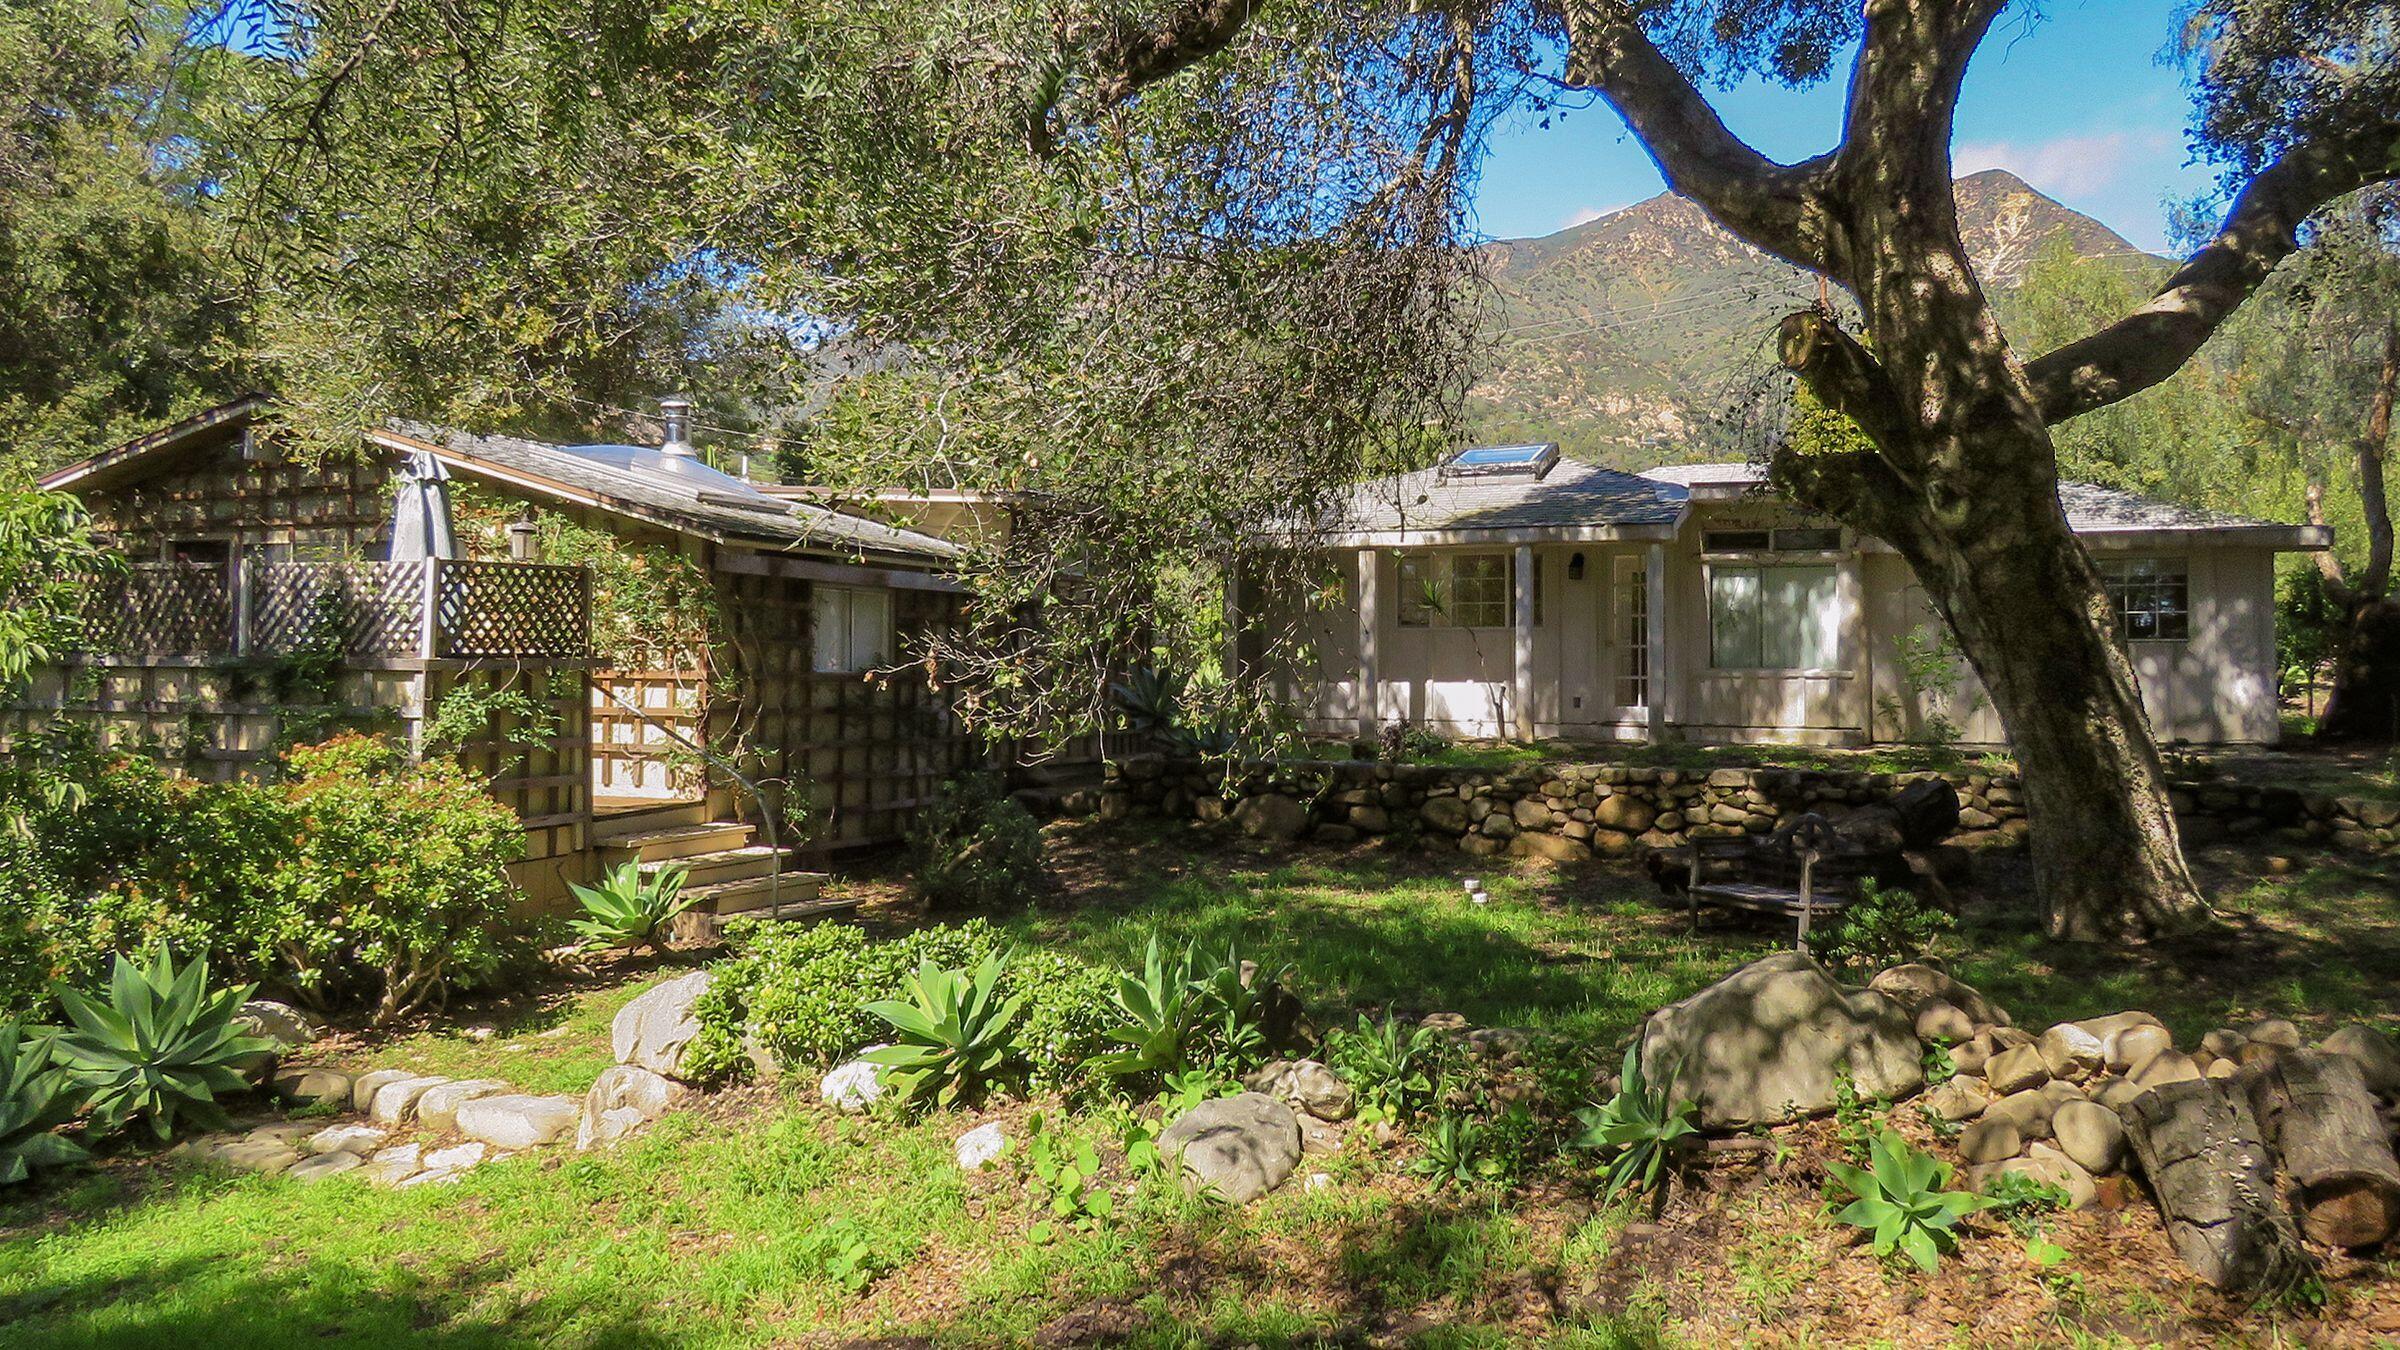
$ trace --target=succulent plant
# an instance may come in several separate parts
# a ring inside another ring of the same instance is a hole
[[[61,987],[57,995],[73,1027],[56,1038],[52,1053],[71,1081],[88,1095],[92,1128],[103,1133],[119,1130],[138,1117],[163,1141],[171,1137],[179,1112],[212,1127],[225,1124],[215,1094],[245,1090],[248,1085],[238,1066],[276,1048],[273,1041],[241,1034],[233,1019],[255,987],[245,985],[210,991],[206,959],[196,959],[179,970],[163,951],[143,967],[120,953],[113,962],[106,1001]]]

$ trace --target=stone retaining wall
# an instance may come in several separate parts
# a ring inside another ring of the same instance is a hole
[[[2017,777],[1976,772],[1879,773],[1767,768],[1680,769],[1567,763],[1506,772],[1360,761],[1286,761],[1246,764],[1229,779],[1221,766],[1141,754],[1109,763],[1100,789],[1068,795],[1067,813],[1231,821],[1252,836],[1338,843],[1385,835],[1480,856],[1543,857],[1563,861],[1631,854],[1642,846],[1671,847],[1692,838],[1766,832],[1789,814],[1838,811],[1883,799],[1914,780],[1939,777],[1952,784],[1961,800],[1960,842],[2005,843],[2021,840],[2029,828]],[[2371,855],[2400,854],[2400,802],[2312,795],[2284,787],[2193,783],[2174,786],[2174,802],[2190,841],[2263,836]]]

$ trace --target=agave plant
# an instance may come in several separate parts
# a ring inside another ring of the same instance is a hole
[[[1102,1073],[1120,1077],[1149,1072],[1171,1072],[1188,1067],[1188,1053],[1204,1011],[1200,988],[1195,976],[1195,952],[1187,945],[1176,958],[1166,957],[1155,934],[1148,940],[1141,972],[1119,972],[1114,998],[1118,1023],[1107,1035],[1128,1048],[1095,1057],[1092,1065]]]
[[[679,867],[664,868],[654,877],[644,878],[637,862],[624,862],[606,873],[597,887],[569,884],[583,910],[583,916],[571,921],[571,926],[591,949],[648,947],[661,951],[660,933],[679,915],[696,903],[699,897],[682,894],[687,871]]]
[[[1124,715],[1129,731],[1167,735],[1181,720],[1183,699],[1189,674],[1173,670],[1143,666],[1129,670],[1127,679],[1111,683],[1110,692]]]
[[[1994,1206],[1995,1200],[1968,1192],[1947,1190],[1954,1169],[1886,1129],[1878,1131],[1871,1145],[1867,1168],[1828,1163],[1829,1174],[1855,1198],[1834,1216],[1841,1222],[1871,1230],[1877,1257],[1889,1257],[1896,1249],[1929,1274],[1937,1268],[1941,1250],[1954,1244],[1954,1226],[1966,1214]]]
[[[63,986],[57,996],[74,1027],[56,1038],[52,1052],[71,1080],[88,1094],[93,1129],[112,1133],[137,1117],[145,1120],[161,1142],[171,1137],[178,1112],[213,1127],[223,1127],[226,1118],[215,1102],[216,1092],[242,1090],[248,1085],[236,1066],[277,1048],[272,1041],[240,1034],[232,1020],[255,986],[237,986],[209,992],[207,960],[198,958],[179,970],[163,951],[144,968],[120,953],[114,960],[105,1003]]]
[[[15,1022],[0,1023],[0,1186],[26,1179],[34,1168],[61,1166],[88,1156],[80,1145],[52,1131],[71,1117],[82,1101],[63,1071],[52,1065],[52,1035],[24,1031]]]
[[[945,969],[927,959],[908,982],[909,1001],[876,1001],[864,1008],[892,1026],[898,1038],[895,1044],[867,1052],[862,1058],[886,1069],[885,1080],[909,1105],[973,1105],[1004,1072],[1014,1049],[1011,1036],[1023,995],[1000,1001],[996,992],[1005,968],[1004,956],[993,952],[973,970]]]
[[[1618,1092],[1607,1102],[1576,1113],[1586,1128],[1573,1140],[1576,1145],[1601,1152],[1605,1165],[1602,1199],[1604,1205],[1629,1187],[1636,1193],[1657,1193],[1669,1163],[1683,1139],[1696,1133],[1694,1102],[1671,1103],[1665,1088],[1652,1086],[1644,1075],[1639,1043],[1629,1047],[1622,1062]]]
[[[1362,1100],[1381,1118],[1407,1117],[1434,1095],[1441,1047],[1440,1032],[1425,1026],[1405,1027],[1388,1015],[1378,1022],[1361,1013],[1354,1031],[1334,1028],[1326,1039],[1331,1063],[1356,1089]]]

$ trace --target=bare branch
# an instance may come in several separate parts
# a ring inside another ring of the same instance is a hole
[[[2116,402],[2167,379],[2187,361],[2299,243],[2298,232],[2310,215],[2335,198],[2372,184],[2400,178],[2400,123],[2391,123],[2338,140],[2310,142],[2293,147],[2257,175],[2242,192],[2215,238],[2185,262],[2148,303],[2099,332],[2039,357],[2027,365],[2026,374],[2045,420],[2053,424]]]
[[[1695,201],[1732,231],[1770,254],[1820,273],[1833,270],[1833,256],[1821,202],[1831,160],[1822,157],[1793,166],[1778,165],[1736,137],[1688,78],[1648,38],[1633,7],[1622,0],[1571,0],[1564,8],[1569,40],[1568,80],[1595,90],[1627,121],[1673,189]]]

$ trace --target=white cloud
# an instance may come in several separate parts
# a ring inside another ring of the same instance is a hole
[[[1614,214],[1625,209],[1629,203],[1619,203],[1601,207],[1587,207],[1578,210],[1565,220],[1561,228],[1573,228]]]
[[[1954,147],[1953,168],[1958,177],[1993,168],[2006,169],[2042,192],[2058,195],[2086,195],[2112,188],[2130,166],[2172,151],[2176,145],[2172,135],[2156,130],[2139,132],[2120,131],[2083,135],[2067,135],[2033,143],[1999,142],[1964,143]]]

